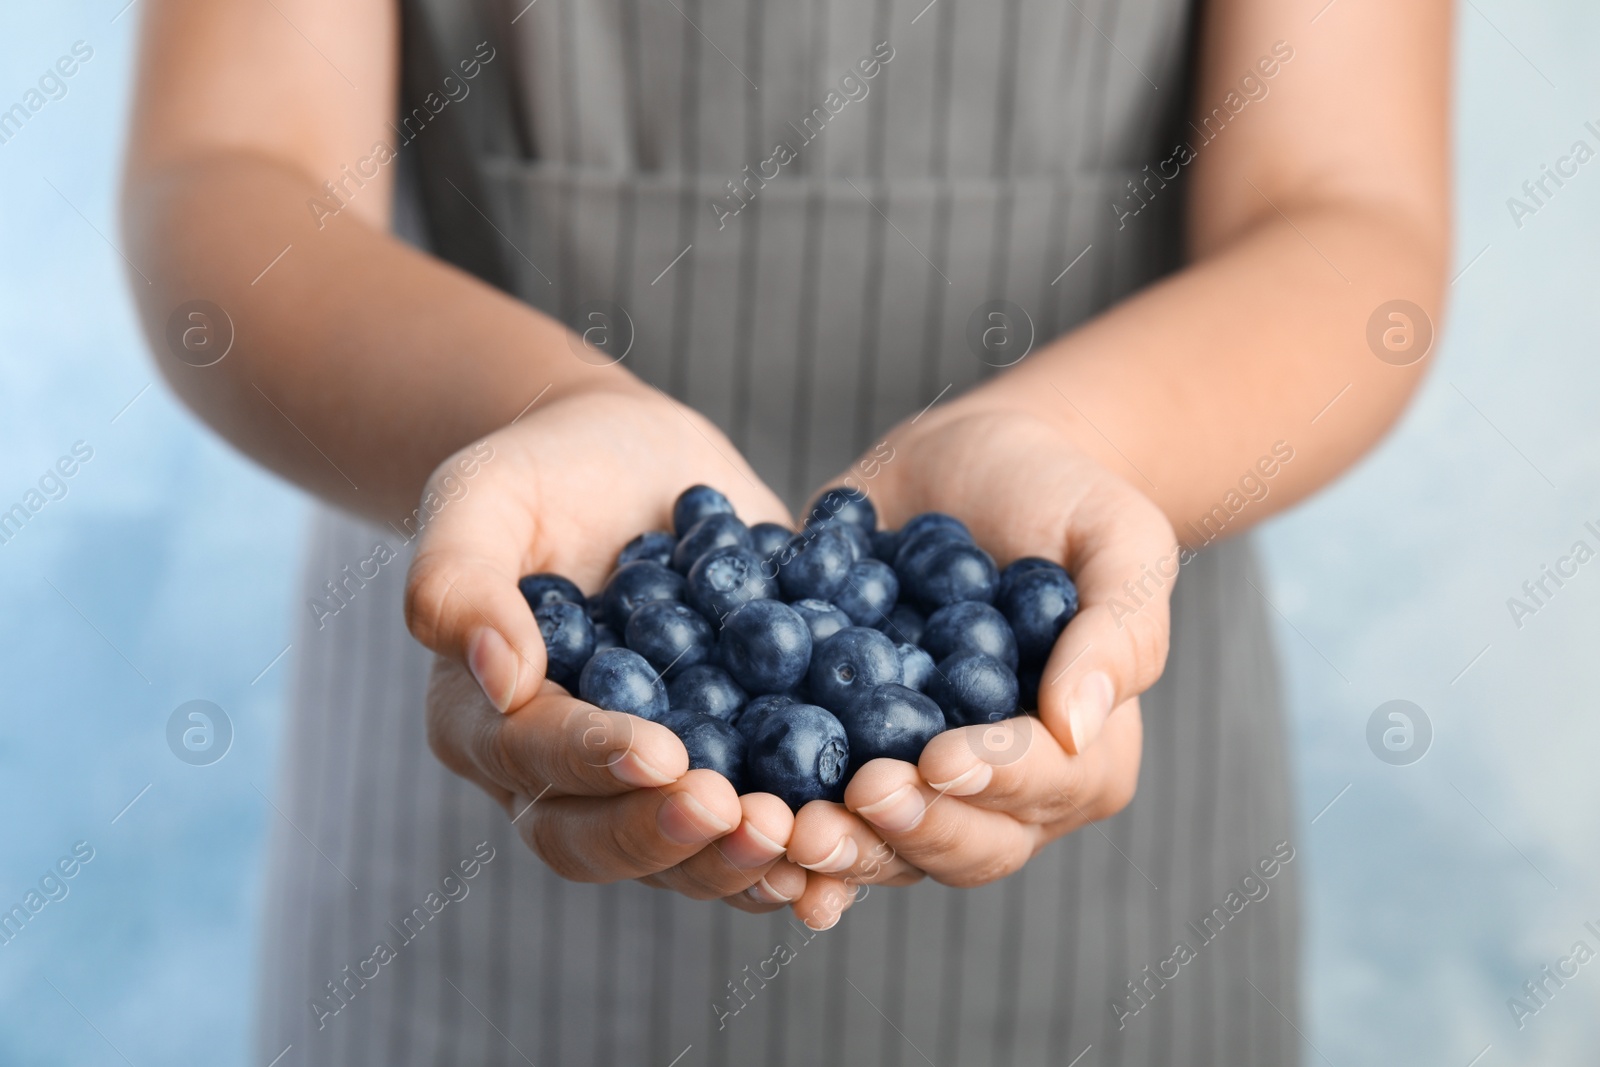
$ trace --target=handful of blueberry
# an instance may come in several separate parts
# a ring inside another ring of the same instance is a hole
[[[858,490],[838,488],[825,492],[800,534],[769,522],[747,527],[721,492],[694,485],[674,503],[672,532],[645,532],[626,545],[602,591],[590,598],[560,575],[529,575],[518,582],[546,641],[549,677],[601,709],[630,713],[666,725],[683,741],[692,766],[722,773],[739,792],[771,792],[796,809],[812,799],[840,800],[853,770],[880,756],[915,762],[929,739],[946,729],[1002,720],[1036,708],[1040,672],[1057,636],[1077,611],[1077,588],[1063,567],[1042,558],[1025,557],[1000,570],[960,521],[942,513],[919,514],[898,531],[879,530],[874,505]]]

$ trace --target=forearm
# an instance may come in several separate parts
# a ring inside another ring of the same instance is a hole
[[[301,171],[261,156],[224,152],[129,176],[124,208],[129,257],[139,270],[132,282],[157,363],[174,388],[197,413],[241,450],[284,476],[342,507],[381,521],[411,512],[429,472],[449,453],[514,418],[545,389],[541,404],[580,387],[635,387],[631,374],[576,359],[563,325],[344,211],[318,227],[305,204],[321,190]],[[232,320],[235,341],[225,358],[210,367],[191,367],[167,351],[167,318],[179,305],[198,297],[218,304]]]
[[[1230,495],[1248,500],[1240,479],[1250,473],[1266,486],[1266,495],[1229,514],[1228,536],[1309,494],[1347,468],[1387,430],[1421,377],[1426,362],[1400,368],[1377,359],[1366,343],[1367,321],[1379,304],[1401,297],[1421,305],[1437,325],[1442,299],[1443,239],[1357,206],[1329,206],[1291,211],[1293,226],[1276,214],[1230,244],[1040,350],[974,394],[975,402],[1030,411],[1060,424],[1082,448],[1154,499],[1187,544],[1210,539],[1199,522]],[[1280,441],[1294,453],[1266,479],[1257,464]]]

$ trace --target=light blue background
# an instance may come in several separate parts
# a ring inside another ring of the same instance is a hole
[[[1291,698],[1303,869],[1308,876],[1306,1063],[1574,1063],[1600,1043],[1600,961],[1589,965],[1519,1032],[1504,1002],[1544,964],[1553,964],[1600,914],[1600,725],[1595,714],[1600,562],[1590,564],[1519,630],[1504,603],[1600,518],[1596,235],[1600,233],[1600,161],[1592,162],[1519,230],[1504,202],[1570,146],[1600,114],[1594,59],[1600,10],[1576,0],[1530,5],[1484,0],[1461,8],[1458,107],[1458,280],[1437,366],[1413,409],[1379,451],[1317,500],[1270,524],[1264,534]],[[9,106],[77,39],[96,55],[0,154],[0,511],[12,505],[79,439],[95,456],[0,554],[0,902],[8,907],[79,839],[94,845],[95,858],[0,956],[0,1064],[244,1064],[262,855],[291,650],[290,590],[308,505],[302,496],[228,451],[156,383],[133,322],[115,228],[114,187],[138,8],[112,22],[123,1],[8,6],[0,14],[0,105]],[[165,749],[164,722],[178,704],[200,696],[225,707],[237,732],[228,758],[206,769],[182,765]],[[1367,715],[1392,697],[1420,703],[1437,730],[1432,751],[1415,767],[1384,766],[1365,747]]]

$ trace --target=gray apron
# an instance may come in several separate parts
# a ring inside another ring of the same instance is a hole
[[[1019,874],[980,889],[874,889],[832,930],[814,935],[783,913],[759,917],[636,885],[585,886],[556,879],[514,837],[501,810],[427,753],[421,705],[429,658],[404,632],[400,600],[409,547],[399,535],[324,510],[315,522],[303,581],[307,600],[383,543],[398,555],[333,617],[305,612],[268,877],[256,1061],[292,1064],[752,1064],[1272,1064],[1297,1063],[1297,877],[1276,672],[1249,542],[1220,543],[1185,567],[1174,599],[1172,660],[1144,702],[1145,750],[1138,796],[1122,814],[1050,845]],[[1177,266],[1182,189],[1159,190],[1137,217],[1118,218],[1128,181],[1169,154],[1185,104],[1191,16],[1184,0],[883,0],[855,5],[821,0],[416,0],[406,5],[397,231],[572,325],[602,324],[634,372],[711,416],[793,505],[898,421],[979,381],[1012,353],[968,344],[973,313],[1004,299],[1012,328],[1046,341]]]

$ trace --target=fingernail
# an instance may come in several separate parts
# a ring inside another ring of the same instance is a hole
[[[693,796],[686,794],[669,796],[658,812],[658,828],[670,841],[685,845],[702,843],[710,839],[721,836],[732,830],[732,826],[721,820]]]
[[[751,899],[760,904],[769,905],[789,903],[793,899],[779,892],[763,877],[746,890],[746,895]]]
[[[482,627],[470,637],[467,649],[467,665],[483,691],[497,709],[503,713],[507,711],[515,691],[518,675],[517,657],[500,633],[492,627]]]
[[[1069,721],[1076,752],[1080,754],[1097,738],[1111,710],[1115,696],[1113,683],[1108,675],[1101,671],[1092,671],[1083,678],[1069,704]]]
[[[836,873],[847,869],[854,865],[859,853],[858,847],[853,838],[843,837],[827,857],[815,863],[799,865],[807,869],[820,873]]]
[[[676,780],[652,766],[630,750],[610,763],[610,768],[615,777],[626,784],[638,788],[656,788],[670,784]]]
[[[815,931],[820,932],[831,929],[838,924],[842,916],[842,912],[833,915],[831,919],[823,925],[817,925],[809,918],[804,920],[804,924],[809,928]]]
[[[918,790],[913,785],[904,785],[879,802],[856,809],[857,813],[879,828],[896,832],[912,829],[920,822],[926,810],[925,805]]]
[[[974,795],[983,791],[992,780],[994,771],[991,764],[981,762],[950,781],[941,783],[929,783],[931,788],[943,794],[961,797]]]
[[[719,846],[725,859],[736,868],[745,869],[760,867],[776,859],[785,851],[784,847],[761,833],[746,819],[741,825],[740,831],[729,836]]]

